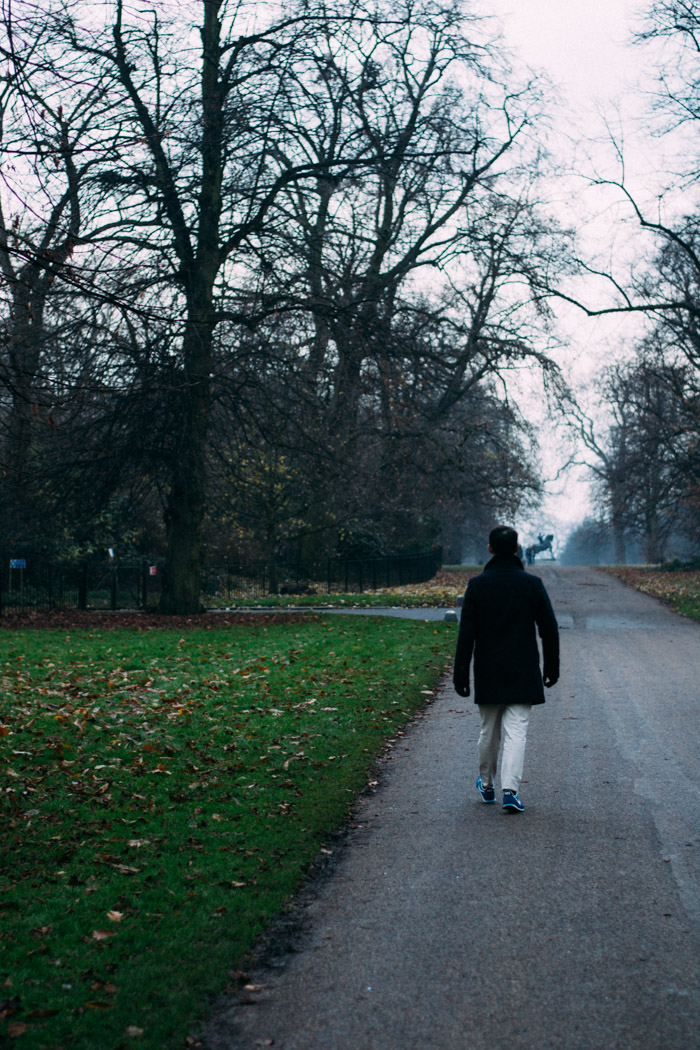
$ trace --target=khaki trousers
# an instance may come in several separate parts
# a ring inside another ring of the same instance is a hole
[[[522,776],[525,749],[531,706],[526,704],[511,704],[509,705],[478,705],[481,718],[481,728],[478,745],[479,768],[483,786],[489,787],[495,784],[500,743],[503,737],[503,752],[500,769],[502,790],[518,791]]]

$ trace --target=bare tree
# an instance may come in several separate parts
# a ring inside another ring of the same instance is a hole
[[[280,84],[308,52],[316,23],[330,21],[323,8],[306,5],[277,19],[217,0],[183,5],[166,21],[157,8],[142,16],[117,0],[111,25],[95,23],[85,5],[56,3],[34,15],[34,39],[39,41],[39,25],[71,55],[75,89],[84,100],[104,80],[110,83],[116,139],[97,134],[92,145],[102,164],[101,185],[110,198],[111,216],[99,231],[103,245],[112,243],[123,264],[149,266],[154,278],[175,288],[175,322],[180,328],[176,439],[172,449],[166,519],[168,553],[161,609],[166,612],[192,612],[200,609],[201,536],[214,333],[222,315],[216,303],[216,284],[246,243],[264,231],[272,204],[286,184],[329,166],[305,162],[284,170],[275,158],[271,137]],[[251,324],[250,307],[239,320]],[[43,62],[51,61],[45,47],[41,52]],[[22,11],[31,18],[31,5],[25,4]]]
[[[350,139],[369,143],[363,170],[335,168],[331,175],[321,174],[312,186],[295,182],[276,201],[277,222],[260,258],[270,295],[275,288],[281,307],[296,313],[298,364],[307,385],[306,433],[313,434],[319,448],[332,449],[335,464],[320,472],[311,505],[343,512],[327,491],[340,485],[348,497],[379,490],[388,508],[397,494],[396,478],[413,463],[414,491],[418,491],[416,450],[432,448],[434,467],[441,458],[438,436],[449,432],[451,416],[463,420],[462,406],[485,378],[523,360],[552,367],[534,348],[545,319],[526,309],[533,297],[531,280],[545,269],[553,252],[551,231],[545,232],[532,192],[540,157],[529,130],[542,101],[527,83],[515,91],[511,71],[501,67],[497,50],[473,44],[479,27],[455,15],[435,19],[433,10],[406,6],[390,25],[358,26],[356,46],[340,56],[330,43],[317,54],[315,76],[286,87],[285,165],[336,157],[340,144]],[[449,458],[454,462],[458,444],[451,443]]]
[[[465,347],[452,366],[438,413],[465,390],[466,374],[480,344],[480,358],[501,358],[508,352],[505,338],[495,354],[493,339],[486,354],[485,325],[494,323],[494,300],[507,278],[536,268],[541,232],[533,207],[526,199],[525,165],[537,169],[537,156],[528,132],[541,101],[528,85],[512,91],[511,72],[498,67],[497,55],[484,46],[476,47],[466,32],[475,28],[452,14],[440,20],[407,7],[402,20],[388,32],[364,33],[344,66],[331,53],[318,55],[318,77],[324,94],[312,98],[316,119],[305,119],[298,147],[315,159],[332,156],[344,136],[363,137],[372,147],[365,170],[318,179],[314,194],[296,182],[280,200],[284,207],[276,254],[267,261],[297,260],[300,267],[284,266],[290,291],[304,288],[303,296],[314,308],[315,327],[308,354],[308,369],[319,389],[329,392],[337,428],[352,427],[360,405],[364,369],[368,363],[391,372],[393,357],[402,363],[413,355],[400,336],[410,314],[420,314],[428,322],[437,312],[454,325],[457,306]],[[288,112],[299,113],[302,108],[290,98]],[[418,279],[425,290],[416,295]]]
[[[55,427],[56,383],[48,349],[62,323],[52,313],[58,284],[71,281],[78,246],[92,225],[91,175],[96,159],[87,146],[106,109],[105,86],[98,78],[86,91],[77,95],[64,90],[65,84],[46,75],[41,56],[52,48],[48,27],[39,28],[27,40],[22,23],[14,23],[10,6],[4,5],[3,14],[6,37],[0,51],[4,66],[0,107],[0,148],[3,160],[0,193],[0,272],[3,278],[2,344],[0,348],[0,379],[3,395],[0,489],[2,493],[4,527],[16,543],[22,540],[36,512],[31,496],[36,478],[32,461],[36,434]]]
[[[633,271],[626,278],[588,261],[577,259],[580,274],[601,278],[611,294],[609,305],[592,308],[580,297],[572,296],[550,284],[549,291],[579,306],[590,316],[618,313],[641,313],[660,320],[673,316],[676,325],[685,324],[692,333],[698,330],[698,284],[700,280],[700,253],[698,241],[698,217],[700,206],[695,196],[699,180],[696,138],[700,116],[700,10],[694,0],[654,0],[644,16],[643,26],[634,39],[640,47],[656,46],[651,58],[657,82],[652,95],[652,121],[649,135],[663,137],[683,127],[690,133],[684,139],[687,150],[671,183],[652,205],[645,205],[633,191],[626,169],[624,144],[609,128],[609,139],[619,170],[617,177],[588,176],[592,185],[617,190],[633,221],[649,235],[652,253],[648,260],[635,259]],[[681,215],[672,213],[680,192],[689,204]]]
[[[515,90],[494,46],[479,42],[475,19],[451,4],[392,2],[368,12],[354,0],[333,6],[300,0],[285,11],[210,0],[136,11],[115,0],[112,17],[81,2],[16,0],[12,14],[24,29],[8,53],[15,69],[38,69],[80,113],[101,93],[103,116],[81,132],[94,207],[90,227],[77,233],[80,266],[62,266],[63,280],[84,294],[97,328],[87,339],[91,374],[104,376],[88,403],[108,408],[96,433],[122,435],[115,448],[131,450],[146,405],[158,434],[146,443],[165,470],[166,573],[161,607],[164,612],[198,611],[212,414],[225,390],[227,420],[243,419],[235,399],[241,375],[249,377],[264,348],[281,366],[258,374],[271,382],[265,395],[273,404],[284,367],[295,383],[294,432],[326,456],[334,483],[353,462],[362,478],[391,478],[402,458],[439,440],[456,465],[450,427],[481,381],[506,361],[537,360],[519,312],[546,254],[546,236],[529,197],[527,169],[537,163],[529,129],[540,103],[527,84]],[[48,262],[34,244],[27,255],[43,274]],[[236,353],[258,347],[244,369],[237,371]],[[282,322],[294,329],[291,343],[278,338]],[[295,505],[320,507],[322,500],[297,497]]]
[[[594,423],[577,405],[572,404],[569,416],[584,446],[592,455],[587,464],[596,480],[600,507],[611,528],[616,562],[625,563],[627,538],[640,537],[647,562],[658,563],[664,560],[671,536],[680,536],[693,518],[698,489],[698,445],[694,419],[698,405],[687,400],[685,370],[668,363],[658,347],[649,342],[640,347],[636,357],[626,363],[610,366],[601,381],[601,405],[607,408],[610,418],[609,424]]]
[[[683,129],[685,152],[671,181],[654,205],[644,203],[631,187],[622,141],[611,133],[610,140],[620,173],[615,177],[590,176],[591,185],[616,190],[630,218],[648,244],[649,252],[637,251],[628,271],[614,271],[611,264],[577,259],[579,275],[596,279],[610,293],[606,306],[591,306],[583,294],[564,292],[561,276],[550,283],[549,291],[582,308],[587,315],[636,314],[647,318],[650,335],[636,362],[617,370],[609,370],[605,401],[614,408],[615,420],[604,441],[597,438],[591,421],[579,412],[577,419],[579,433],[594,460],[615,532],[617,556],[621,555],[621,530],[613,524],[616,518],[639,529],[645,538],[648,559],[657,561],[663,554],[667,524],[673,498],[687,509],[694,481],[691,449],[700,439],[696,406],[700,379],[700,262],[697,135],[700,112],[700,10],[693,0],[655,0],[646,10],[635,42],[651,56],[650,71],[655,78],[650,117],[650,135],[663,137]],[[676,485],[668,464],[674,463]]]

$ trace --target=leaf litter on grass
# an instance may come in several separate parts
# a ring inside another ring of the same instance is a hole
[[[99,1031],[101,1050],[118,1046],[128,1028],[144,1030],[140,1045],[165,1048],[209,996],[220,990],[224,975],[295,887],[330,829],[339,823],[364,781],[371,758],[426,697],[420,690],[433,688],[455,641],[447,625],[335,618],[236,630],[6,632],[2,637],[0,714],[6,836],[0,894],[4,964],[1,974],[7,1005],[0,1024],[31,1038],[33,1050],[56,1046],[93,1048]]]
[[[621,566],[606,566],[601,568],[628,585],[668,603],[675,611],[700,621],[700,571],[696,570],[674,571],[655,567]]]

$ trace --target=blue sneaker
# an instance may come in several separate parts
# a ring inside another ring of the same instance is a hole
[[[484,803],[495,803],[495,791],[493,787],[484,787],[483,785],[481,776],[479,776],[476,782],[476,786],[481,795],[482,799]]]
[[[510,812],[524,812],[524,806],[517,793],[509,790],[503,790],[503,809]]]

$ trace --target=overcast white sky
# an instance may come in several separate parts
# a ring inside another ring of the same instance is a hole
[[[622,0],[484,0],[483,11],[497,15],[503,26],[505,38],[531,67],[545,69],[557,84],[571,93],[572,101],[584,101],[598,94],[602,98],[610,98],[624,85],[628,73],[633,72],[635,57],[628,46],[632,18],[639,6]]]
[[[652,196],[656,182],[652,172],[660,166],[659,143],[640,130],[638,119],[649,106],[636,87],[643,62],[648,61],[648,53],[631,43],[631,35],[643,6],[642,0],[482,0],[482,11],[499,19],[507,45],[529,66],[548,75],[561,95],[554,117],[554,134],[548,144],[566,165],[583,165],[586,155],[602,166],[613,164],[612,153],[604,143],[603,114],[608,114],[614,124],[616,111],[622,112],[630,172],[640,193]],[[622,353],[631,333],[630,317],[596,321],[587,320],[579,310],[563,310],[560,318],[566,347],[557,360],[578,381],[595,375],[596,367],[610,352]],[[587,514],[588,490],[583,471],[569,473],[558,485],[552,485],[539,518],[517,522],[525,540],[534,537],[538,531],[555,532],[561,549],[567,532]],[[569,210],[566,221],[571,221],[572,208],[581,207],[581,222],[590,204],[588,229],[593,244],[615,244],[621,252],[625,233],[612,234],[618,214],[614,205],[580,199],[569,182],[552,189],[552,196]],[[561,461],[556,452],[544,456],[545,473],[553,475]],[[543,442],[560,449],[560,442],[544,429]],[[581,184],[581,198],[586,194]]]

